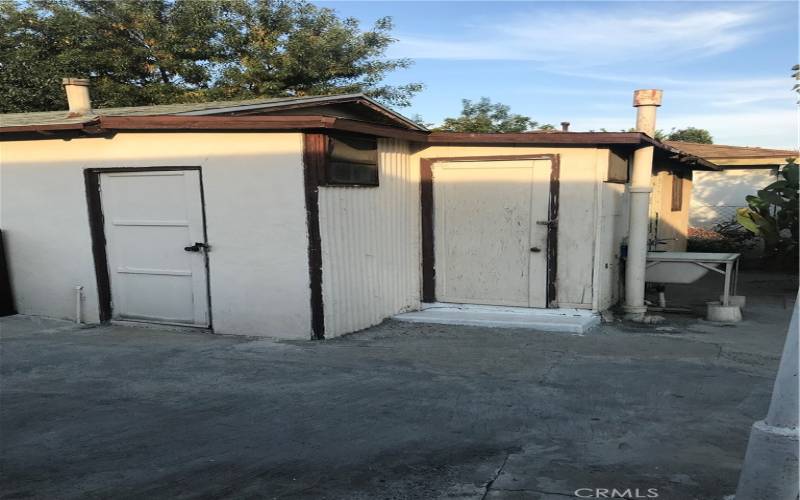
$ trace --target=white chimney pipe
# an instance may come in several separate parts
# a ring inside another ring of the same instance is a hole
[[[69,108],[70,116],[78,116],[91,113],[91,102],[89,90],[90,83],[89,79],[77,78],[62,78],[62,84],[66,92]]]
[[[650,146],[637,149],[634,153],[632,172],[629,186],[630,198],[630,209],[628,247],[626,262],[625,295],[624,309],[629,319],[640,320],[644,318],[646,311],[644,299],[649,213],[649,207],[651,187],[651,178],[654,148]],[[655,133],[656,110],[661,104],[662,90],[635,90],[633,106],[637,108],[636,130],[653,137]]]

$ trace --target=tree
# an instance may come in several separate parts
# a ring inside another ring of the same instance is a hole
[[[421,126],[429,129],[434,127],[434,124],[426,121],[422,115],[418,113],[417,113],[410,117],[411,120]]]
[[[667,135],[662,129],[658,129],[654,131],[654,136],[653,138],[659,141],[663,141],[668,139]],[[637,132],[637,129],[635,127],[631,127],[627,129],[622,129],[621,132]],[[598,131],[603,132],[608,132],[608,129],[602,128]]]
[[[370,29],[362,30],[355,18],[339,18],[334,10],[315,6],[303,0],[29,0],[24,3],[0,1],[0,112],[38,111],[63,109],[67,106],[59,81],[64,76],[89,77],[93,84],[93,100],[97,106],[124,106],[241,98],[362,92],[387,103],[403,106],[423,87],[417,83],[395,86],[382,83],[388,73],[410,66],[409,59],[387,59],[384,52],[393,43],[391,18],[380,18]]]
[[[527,116],[511,113],[509,106],[499,103],[492,103],[488,97],[483,97],[476,102],[466,99],[462,99],[462,110],[460,116],[456,118],[446,118],[443,124],[435,130],[459,132],[494,133],[519,132],[530,131],[536,129],[553,129],[553,125],[545,125],[539,126],[538,122],[532,120]]]
[[[692,127],[688,127],[683,129],[676,129],[674,127],[666,137],[666,140],[688,142],[704,144],[713,144],[713,138],[708,130]]]

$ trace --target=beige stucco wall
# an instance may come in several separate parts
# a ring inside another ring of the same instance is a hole
[[[418,309],[420,298],[420,213],[419,168],[410,161],[409,144],[404,141],[381,139],[379,143],[379,187],[321,187],[319,196],[323,267],[323,298],[325,313],[325,334],[327,338],[362,329],[381,322],[385,318],[405,310]]]
[[[560,158],[560,189],[558,247],[557,299],[559,307],[593,308],[593,280],[595,275],[596,227],[598,214],[596,210],[601,192],[598,188],[599,180],[607,175],[609,156],[608,149],[585,148],[521,147],[444,145],[428,147],[414,155],[415,163],[421,158],[480,156],[557,154]]]
[[[212,247],[209,257],[212,320],[216,332],[296,338],[310,338],[310,321],[306,217],[303,188],[302,135],[297,133],[121,133],[111,138],[57,139],[0,143],[0,179],[1,183],[0,226],[4,231],[13,289],[19,313],[74,319],[74,285],[84,285],[84,319],[92,323],[99,320],[97,291],[88,222],[83,170],[89,168],[172,166],[200,166],[202,172],[208,240]]]
[[[690,207],[692,196],[692,178],[688,176],[682,180],[683,185],[682,190],[683,197],[680,211],[672,211],[672,186],[674,173],[663,170],[658,170],[653,173],[652,180],[652,189],[650,207],[650,238],[656,238],[667,241],[657,245],[656,249],[666,251],[685,251],[687,247],[688,226]],[[657,233],[655,231],[657,219]]]

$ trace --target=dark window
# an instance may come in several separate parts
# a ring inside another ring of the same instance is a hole
[[[671,210],[674,211],[682,211],[683,191],[683,178],[678,174],[673,172],[672,177],[672,189]]]
[[[363,186],[379,186],[378,169],[378,161],[377,138],[352,134],[328,134],[325,176],[326,183],[330,185]]]

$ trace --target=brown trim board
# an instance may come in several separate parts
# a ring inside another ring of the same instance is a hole
[[[201,207],[203,218],[203,234],[207,244],[206,214],[204,192],[201,167],[192,166],[153,166],[151,167],[143,167],[93,168],[84,170],[84,176],[91,241],[98,295],[99,318],[102,323],[109,322],[112,316],[111,291],[104,227],[104,219],[100,191],[100,173],[190,170],[198,170],[200,178]],[[206,255],[207,294],[209,322],[208,328],[212,328],[211,293],[208,257]]]
[[[98,294],[99,318],[102,323],[111,320],[111,295],[106,248],[106,241],[104,231],[104,222],[100,194],[99,172],[92,170],[84,170],[84,176],[92,250]]]
[[[596,146],[616,144],[633,146],[654,144],[654,140],[642,133],[636,132],[533,132],[511,133],[481,133],[433,131],[427,137],[427,143],[432,144],[521,144],[532,145],[536,144],[549,145],[592,145]]]
[[[122,131],[162,131],[183,132],[190,131],[205,132],[220,131],[259,132],[305,131],[338,130],[418,142],[425,142],[428,132],[350,119],[318,115],[304,116],[298,115],[254,116],[250,115],[236,116],[203,116],[158,115],[154,116],[102,116],[86,122],[70,124],[49,124],[0,127],[0,140],[71,137],[78,137],[82,134],[94,136]]]
[[[546,303],[548,308],[554,308],[558,307],[557,300],[557,268],[558,260],[557,256],[558,244],[558,222],[560,191],[560,159],[559,155],[551,155],[551,169],[548,211],[547,240],[547,282]]]
[[[421,206],[421,238],[422,260],[422,301],[428,303],[435,302],[435,254],[434,250],[433,193],[432,165],[437,159],[423,157],[420,161],[420,184]]]
[[[504,155],[420,158],[421,231],[422,261],[422,300],[427,303],[436,301],[435,288],[435,248],[433,182],[432,168],[434,163],[441,162],[468,161],[500,161],[523,160],[551,160],[551,170],[549,192],[547,242],[547,251],[546,304],[548,308],[557,307],[556,293],[557,289],[557,271],[558,219],[560,184],[560,166],[558,154],[537,154],[533,155]]]
[[[326,138],[324,134],[318,133],[304,133],[303,162],[304,188],[308,237],[308,256],[312,339],[324,339],[325,330],[324,319],[324,308],[322,288],[322,260],[321,237],[319,215],[319,187],[323,179],[323,171],[326,153]]]

